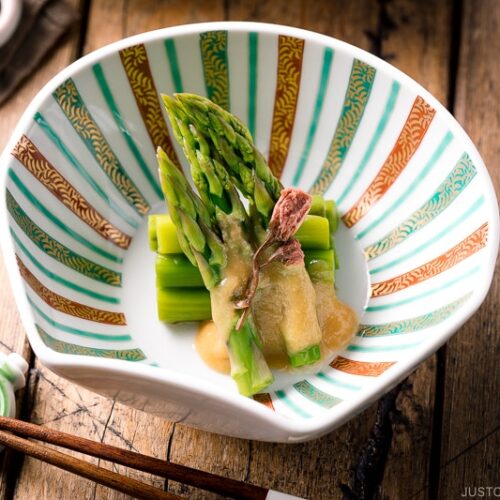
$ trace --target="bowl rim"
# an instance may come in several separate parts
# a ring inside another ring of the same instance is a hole
[[[469,300],[452,319],[447,320],[447,330],[425,341],[413,350],[411,362],[398,362],[368,384],[359,394],[337,406],[335,411],[303,420],[289,419],[248,398],[235,394],[227,395],[215,385],[168,369],[120,360],[64,354],[56,352],[45,346],[35,329],[31,309],[25,296],[23,283],[17,269],[13,243],[8,231],[8,221],[5,203],[0,203],[0,242],[7,271],[22,323],[34,352],[46,367],[68,378],[69,369],[82,372],[90,368],[115,376],[133,376],[145,383],[153,382],[166,386],[173,385],[193,395],[209,397],[218,403],[234,407],[253,416],[257,420],[276,431],[288,433],[288,441],[302,441],[323,435],[347,421],[399,382],[442,345],[474,314],[485,298],[492,282],[499,242],[499,222],[498,205],[493,184],[482,159],[472,141],[459,123],[443,105],[423,87],[403,72],[380,58],[362,49],[332,37],[295,27],[266,23],[233,21],[186,24],[149,31],[122,39],[100,48],[78,59],[56,74],[34,97],[22,115],[0,157],[0,164],[9,163],[11,151],[19,136],[31,127],[33,114],[50,95],[55,88],[68,78],[84,70],[99,60],[131,45],[208,31],[221,30],[245,33],[251,31],[275,35],[289,35],[346,52],[389,74],[415,93],[420,95],[449,121],[450,129],[465,141],[464,146],[473,157],[476,167],[481,174],[489,215],[488,254],[481,281]],[[0,177],[0,191],[5,192],[7,178],[7,168]]]

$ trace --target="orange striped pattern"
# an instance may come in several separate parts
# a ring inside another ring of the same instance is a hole
[[[288,154],[291,137],[293,129],[300,85],[304,40],[289,36],[279,35],[277,81],[269,153],[269,165],[273,173],[277,178],[281,176]]]
[[[447,270],[478,251],[486,245],[489,224],[485,223],[466,238],[445,253],[415,269],[403,274],[385,281],[371,284],[372,297],[378,297],[388,295],[399,291],[419,283]]]
[[[31,174],[35,176],[51,193],[84,222],[104,238],[123,249],[127,249],[131,241],[131,237],[127,235],[107,221],[98,211],[94,209],[91,205],[48,161],[31,141],[27,136],[23,135],[14,148],[12,152],[13,156],[21,162]]]
[[[73,301],[54,292],[45,287],[31,272],[25,265],[18,255],[16,255],[17,261],[21,276],[37,295],[51,307],[56,310],[79,318],[95,322],[114,325],[126,325],[125,317],[123,313],[119,313],[107,311],[92,307]]]
[[[379,201],[396,180],[408,163],[418,148],[428,129],[435,114],[435,110],[430,105],[426,103],[422,97],[417,96],[403,128],[398,138],[394,147],[375,178],[367,189],[351,209],[346,212],[342,218],[344,222],[349,228],[355,224],[369,211],[371,207]]]
[[[260,394],[255,394],[253,397],[254,400],[262,404],[267,407],[273,411],[275,411],[275,409],[272,402],[272,399],[269,393],[258,393]]]
[[[369,362],[353,360],[339,356],[332,361],[329,365],[333,368],[346,373],[357,375],[377,377],[396,363],[394,362]]]
[[[173,146],[162,111],[162,107],[158,95],[149,63],[145,46],[142,44],[129,47],[120,51],[120,57],[136,102],[155,150],[159,146],[164,150],[172,161],[180,167],[180,164]]]

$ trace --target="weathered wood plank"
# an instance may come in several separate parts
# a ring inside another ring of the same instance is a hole
[[[370,38],[366,36],[368,32],[374,32],[377,27],[379,9],[376,3],[367,2],[363,0],[338,0],[334,1],[322,0],[313,2],[299,1],[277,1],[269,2],[262,0],[233,0],[228,3],[228,20],[235,21],[252,21],[273,23],[297,27],[329,35],[368,50],[371,46]]]
[[[159,1],[151,0],[142,1],[136,0],[124,1],[105,0],[92,3],[89,20],[85,46],[85,53],[89,52],[124,37],[148,31],[176,25],[199,22],[215,21],[223,19],[223,0],[190,0],[181,2],[170,0],[163,0]]]
[[[79,35],[79,27],[75,26],[72,30],[47,57],[45,62],[32,77],[23,83],[19,88],[0,108],[0,152],[5,147],[16,124],[24,111],[37,92],[59,71],[73,60]],[[0,254],[0,288],[2,292],[0,299],[0,349],[4,352],[16,352],[22,355],[25,359],[29,360],[31,356],[31,351],[24,332],[11,290],[2,256]],[[7,450],[0,458],[0,498],[10,496],[15,485],[18,468],[21,463],[21,457]],[[21,408],[24,398],[24,391],[19,391],[17,395],[17,407],[18,415],[23,413]],[[73,5],[78,6],[80,1],[74,0]]]
[[[498,486],[500,465],[499,446],[500,406],[498,400],[500,389],[500,365],[498,361],[500,341],[500,316],[497,311],[500,300],[500,267],[497,260],[496,274],[489,295],[478,312],[457,334],[448,344],[446,356],[442,453],[441,462],[443,467],[439,495],[442,499],[455,498],[463,492],[466,486]],[[500,169],[498,163],[500,144],[498,140],[500,133],[500,82],[497,61],[500,50],[500,4],[495,0],[472,1],[466,0],[463,7],[463,17],[454,113],[476,144],[489,170],[498,196],[500,192]]]
[[[96,440],[100,440],[107,427],[106,415],[110,414],[112,406],[111,401],[84,390],[75,385],[67,383],[48,370],[42,367],[37,359],[30,378],[29,395],[32,406],[30,420],[35,423],[66,432],[80,435]],[[14,498],[22,500],[29,500],[35,498],[70,498],[76,495],[79,498],[91,498],[95,488],[93,482],[74,475],[34,459],[26,457],[17,482]],[[88,458],[79,453],[67,451],[67,453],[80,458],[84,458],[96,464],[98,459]]]

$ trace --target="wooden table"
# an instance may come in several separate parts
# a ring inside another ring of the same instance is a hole
[[[500,486],[500,364],[498,360],[500,341],[500,287],[499,272],[484,305],[447,345],[429,359],[398,388],[338,430],[315,442],[292,445],[272,444],[240,440],[201,432],[121,405],[77,387],[46,370],[32,354],[25,338],[3,266],[0,260],[0,350],[19,352],[31,362],[27,389],[19,397],[20,418],[126,448],[311,499],[352,498],[387,498],[391,499],[458,498],[467,488]],[[368,50],[396,65],[430,90],[459,119],[479,149],[500,192],[500,78],[498,58],[500,51],[500,0],[315,0],[159,0],[72,0],[81,13],[81,22],[0,110],[0,149],[4,146],[13,127],[31,99],[48,79],[79,56],[120,38],[153,29],[185,23],[218,20],[252,20],[297,26],[334,36]],[[2,498],[28,499],[51,499],[123,498],[120,494],[39,462],[6,452],[1,460],[0,491]],[[118,467],[119,471],[189,498],[216,498],[204,492]]]

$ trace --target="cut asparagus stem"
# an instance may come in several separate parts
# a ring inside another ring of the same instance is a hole
[[[156,252],[158,249],[157,235],[156,222],[157,214],[152,214],[148,216],[148,236],[149,246],[152,251]]]
[[[317,362],[321,357],[320,345],[314,345],[297,353],[289,355],[289,359],[290,363],[293,367],[299,367]]]
[[[150,248],[158,239],[158,253],[167,254],[176,254],[182,252],[178,238],[176,228],[171,218],[168,214],[155,214],[149,217],[154,217],[156,224],[151,223],[148,229],[149,233]],[[330,241],[329,223],[324,217],[308,215],[301,227],[295,236],[301,245],[304,251],[310,249],[326,249],[330,248]]]
[[[316,215],[320,216],[325,217],[326,213],[325,206],[325,201],[323,197],[324,196],[319,195],[315,194],[317,195],[312,195],[312,200],[311,207],[309,211],[310,216],[311,215]]]
[[[235,322],[230,334],[228,342],[231,369],[231,375],[238,387],[239,392],[246,396],[250,396],[259,392],[273,382],[274,378],[266,362],[262,353],[256,344],[254,334],[247,320],[237,332]]]
[[[204,283],[198,268],[192,265],[184,254],[177,253],[165,255],[157,254],[155,265],[157,287],[161,288],[170,287],[204,287]]]
[[[156,268],[157,286],[161,287],[204,287],[203,280],[198,268],[192,265],[184,254],[180,253],[175,254],[157,255],[156,262]],[[333,283],[334,279],[334,256],[332,250],[316,250],[312,249],[304,251],[304,260],[307,271],[313,283],[320,282],[328,282]]]
[[[156,214],[150,216],[153,220],[149,225],[148,230],[149,228],[150,248],[152,245],[152,241],[156,241],[156,252],[163,254],[178,253],[182,252],[178,237],[176,228],[168,214]]]
[[[304,222],[295,234],[295,238],[300,242],[301,246],[304,250],[309,249],[329,249],[331,245],[330,228],[328,220],[324,217],[313,215],[308,215]]]
[[[335,241],[334,234],[337,230],[339,226],[340,222],[340,215],[333,200],[327,200],[325,203],[325,214],[329,222],[330,226],[331,242],[331,246],[334,252],[335,265],[335,269],[339,269],[339,264],[338,255],[335,248]]]
[[[334,284],[334,277],[335,265],[334,252],[331,250],[308,250],[304,252],[304,261],[306,269],[313,283],[324,282]]]
[[[204,288],[157,288],[157,304],[159,320],[164,322],[171,323],[190,321],[201,321],[211,319],[211,312],[210,293]]]
[[[331,234],[333,234],[337,231],[340,219],[340,217],[334,201],[332,200],[325,200],[325,215],[329,221]]]

